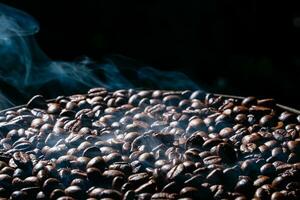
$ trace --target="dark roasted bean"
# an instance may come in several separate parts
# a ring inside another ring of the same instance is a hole
[[[248,97],[242,100],[205,93],[201,91],[150,91],[146,90],[138,91],[133,89],[110,92],[102,88],[92,89],[85,95],[62,96],[48,102],[41,96],[36,96],[29,101],[26,108],[8,111],[0,114],[0,196],[12,199],[156,199],[281,199],[299,199],[299,148],[300,115],[278,108],[273,98],[258,100],[254,97]]]
[[[104,171],[106,163],[105,165],[105,162],[103,158],[99,156],[93,158],[88,162],[86,167],[88,168],[93,167],[98,168],[100,171]]]

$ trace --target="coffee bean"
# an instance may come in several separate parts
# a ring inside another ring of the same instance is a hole
[[[262,176],[262,175],[260,176],[254,181],[253,186],[257,187],[261,187],[262,185],[269,184],[271,181],[270,177],[266,176]]]
[[[260,120],[260,124],[263,126],[274,127],[276,124],[276,119],[275,121],[274,116],[270,115],[267,115],[263,116]]]
[[[86,171],[88,179],[93,182],[97,182],[98,181],[101,179],[102,175],[101,171],[97,168],[93,167],[88,167]]]
[[[289,141],[287,144],[288,147],[290,151],[295,152],[297,154],[299,154],[300,152],[300,141]]]
[[[193,135],[187,139],[185,146],[186,149],[191,148],[201,148],[204,142],[203,138],[199,135],[195,134]]]
[[[221,143],[216,147],[216,151],[217,155],[221,157],[223,162],[228,163],[232,163],[236,161],[236,153],[233,147],[230,145],[226,143]]]
[[[181,99],[179,96],[175,95],[169,95],[163,98],[163,103],[168,106],[177,106],[179,103]]]
[[[69,187],[64,190],[66,191],[64,191],[66,195],[71,197],[76,198],[80,197],[81,198],[85,198],[85,194],[84,190],[83,190],[78,186],[69,186]]]
[[[99,156],[101,156],[101,151],[98,147],[94,146],[92,146],[87,148],[83,151],[82,155],[83,157],[87,157],[91,158]]]
[[[100,171],[104,171],[106,165],[104,159],[102,157],[98,156],[93,158],[88,162],[86,167],[88,168],[93,167],[99,169]]]
[[[186,130],[187,132],[192,133],[196,131],[202,131],[206,130],[206,126],[204,122],[199,118],[195,118],[190,121]]]
[[[43,185],[43,192],[46,194],[51,194],[51,192],[55,189],[60,189],[61,185],[60,187],[60,183],[57,179],[53,178],[50,178],[46,180]]]
[[[198,189],[194,187],[186,187],[184,188],[180,191],[180,195],[181,197],[190,198],[194,199],[200,197],[198,196],[202,196],[201,195]]]
[[[139,173],[130,175],[128,178],[128,182],[131,183],[135,185],[139,185],[146,182],[148,180],[149,176],[150,175],[144,172],[143,173]]]
[[[251,183],[250,179],[245,177],[245,178],[240,179],[237,183],[235,187],[235,191],[242,193],[247,195],[250,194],[253,189],[252,183]]]
[[[61,197],[65,196],[65,192],[61,189],[54,189],[51,193],[50,195],[50,199],[57,199]]]
[[[13,159],[17,166],[21,168],[28,168],[32,167],[32,163],[30,158],[28,154],[21,152],[17,152],[13,154]]]
[[[15,200],[19,200],[26,199],[28,196],[26,192],[20,191],[15,191],[11,194],[10,199]]]
[[[241,104],[244,106],[249,107],[253,105],[256,105],[257,104],[257,100],[256,97],[251,96],[249,97],[248,97],[244,99],[243,100]]]
[[[144,153],[139,156],[139,160],[141,163],[142,164],[147,167],[150,166],[148,167],[153,167],[155,160],[154,156],[153,155],[153,154],[148,153]]]
[[[286,199],[286,196],[283,194],[279,192],[274,192],[271,197],[271,200],[281,200]]]
[[[178,164],[180,165],[176,165],[167,173],[167,177],[169,180],[173,180],[180,181],[182,179],[184,174],[185,168],[183,164]]]
[[[147,183],[145,183],[137,188],[135,191],[135,193],[139,194],[142,193],[153,193],[155,192],[156,184],[153,180],[148,181]]]
[[[135,192],[131,190],[128,190],[124,195],[123,200],[129,200],[134,199],[135,195]]]
[[[78,198],[95,199],[99,198],[110,199],[188,199],[212,199],[270,199],[274,196],[297,199],[298,162],[299,121],[299,116],[283,109],[277,108],[274,99],[257,100],[254,96],[242,100],[203,93],[202,91],[155,91],[119,90],[110,92],[102,88],[91,89],[86,95],[74,95],[67,97],[60,97],[47,103],[41,96],[34,97],[24,109],[12,110],[0,115],[0,170],[0,195],[8,198],[13,194],[17,197],[26,193],[28,199],[74,199]]]
[[[275,171],[276,173],[276,168],[274,167],[275,166],[269,163],[268,163],[264,165],[260,168],[260,172],[264,175],[270,176],[274,175]]]

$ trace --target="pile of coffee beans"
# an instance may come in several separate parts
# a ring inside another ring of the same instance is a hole
[[[48,102],[40,95],[35,96],[25,106],[0,113],[0,198],[5,199],[58,199],[62,200],[83,199],[136,199],[142,200],[186,199],[224,199],[287,200],[300,199],[300,115],[279,108],[273,99],[259,99],[252,97],[241,99],[227,97],[196,91],[166,91],[128,90],[108,91],[103,88],[93,88],[85,95],[61,96]]]

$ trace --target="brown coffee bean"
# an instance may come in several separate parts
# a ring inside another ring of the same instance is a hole
[[[61,197],[65,196],[65,194],[63,190],[61,189],[55,189],[51,192],[50,197],[50,199],[55,200],[53,199],[57,199]]]
[[[46,194],[51,194],[51,192],[55,189],[61,189],[60,183],[57,179],[53,178],[50,178],[46,180],[43,185],[43,192]]]
[[[262,176],[260,176],[254,181],[253,186],[257,187],[261,187],[262,185],[269,184],[271,181],[270,177],[261,175]]]
[[[20,191],[15,191],[11,194],[10,199],[13,200],[20,200],[28,198],[28,196],[26,192]]]
[[[68,196],[75,198],[81,197],[79,198],[85,198],[86,194],[85,196],[85,191],[83,190],[78,186],[71,186],[67,187],[64,191],[64,193]]]
[[[169,180],[173,180],[180,181],[182,179],[184,174],[185,168],[183,164],[178,164],[180,165],[176,165],[167,173],[167,177]]]
[[[246,144],[241,144],[240,149],[243,153],[251,153],[256,152],[254,151],[258,148],[257,147],[255,143],[244,143]]]
[[[286,199],[286,197],[283,193],[279,192],[274,192],[271,197],[271,200],[281,200]]]
[[[213,164],[217,164],[221,162],[222,160],[223,159],[218,156],[209,156],[203,159],[204,164],[209,165]]]
[[[227,138],[233,135],[233,133],[234,133],[232,128],[228,127],[225,128],[224,127],[221,131],[220,129],[219,135],[223,138]]]
[[[102,178],[102,174],[100,170],[98,168],[92,167],[88,167],[86,171],[88,179],[93,182],[97,182],[98,181]]]
[[[151,198],[151,200],[164,200],[171,199],[169,200],[176,199],[177,196],[176,193],[171,194],[167,193],[159,192],[161,193],[154,193]]]
[[[253,105],[256,105],[257,104],[257,100],[256,97],[251,96],[249,97],[248,97],[244,99],[243,100],[241,104],[244,106],[249,107]]]
[[[88,162],[86,167],[88,168],[92,167],[97,168],[101,171],[104,171],[106,165],[104,159],[102,157],[98,156],[93,158]]]
[[[260,119],[260,123],[262,126],[273,127],[276,125],[276,121],[274,117],[275,116],[270,115],[266,115],[264,116]]]
[[[291,152],[296,152],[294,153],[299,154],[300,152],[300,141],[289,141],[287,144],[288,147]]]
[[[13,154],[13,159],[17,166],[21,168],[30,168],[32,167],[32,163],[30,158],[28,154],[21,152],[17,152]]]
[[[201,148],[204,142],[203,138],[199,135],[197,134],[193,134],[192,136],[188,138],[185,144],[185,147],[186,149],[191,148]]]
[[[187,187],[183,188],[180,192],[180,196],[182,197],[195,199],[199,197],[200,195],[201,197],[201,195],[198,189],[194,187]]]
[[[135,192],[131,190],[128,190],[124,195],[123,200],[130,200],[135,198]]]
[[[226,163],[231,163],[235,162],[237,157],[236,158],[236,153],[233,147],[227,143],[221,143],[216,147],[216,151],[217,155],[221,157],[223,162]]]
[[[146,182],[149,178],[149,174],[148,174],[144,172],[143,173],[139,173],[130,175],[128,178],[128,182],[133,184],[136,185],[140,185]]]
[[[209,183],[213,185],[216,185],[221,183],[223,179],[223,173],[221,169],[215,169],[207,175],[206,180]]]
[[[190,121],[186,130],[188,133],[192,133],[196,131],[204,131],[206,130],[206,126],[204,122],[199,118],[195,118]]]
[[[269,163],[268,163],[264,165],[260,168],[260,172],[264,175],[271,176],[275,174],[276,170],[276,168],[274,167],[275,166]]]
[[[261,199],[269,199],[271,195],[271,191],[267,189],[261,187],[259,188],[255,191],[255,197]]]
[[[245,178],[240,179],[237,183],[235,187],[235,191],[245,194],[247,194],[251,193],[251,192],[253,189],[252,183],[251,183],[250,179],[245,177]]]
[[[135,191],[135,193],[139,194],[142,193],[153,193],[155,192],[156,184],[154,181],[155,180],[151,180],[149,181],[146,183],[145,183],[137,188]]]
[[[148,153],[144,153],[139,156],[139,160],[141,163],[143,165],[147,167],[150,166],[148,167],[153,167],[155,160],[154,156],[153,155],[153,154]]]
[[[169,95],[163,98],[163,103],[168,106],[177,106],[179,103],[181,99],[179,96],[175,95]]]
[[[87,157],[91,158],[103,155],[101,153],[101,151],[98,147],[94,146],[92,146],[87,148],[83,151],[82,155],[83,157]]]

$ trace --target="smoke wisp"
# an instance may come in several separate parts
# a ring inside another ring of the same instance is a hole
[[[87,58],[72,62],[52,61],[39,47],[33,36],[39,31],[39,25],[35,19],[29,15],[19,10],[0,3],[0,83],[5,86],[0,87],[1,99],[0,109],[12,106],[13,102],[18,103],[23,103],[31,96],[37,93],[41,93],[48,98],[54,97],[60,95],[67,95],[73,93],[86,91],[90,87],[104,87],[108,89],[131,88],[179,89],[198,89],[198,86],[185,75],[178,72],[169,72],[163,71],[146,66],[146,67],[137,66],[127,58],[120,56],[116,56],[106,59],[99,64]]]

